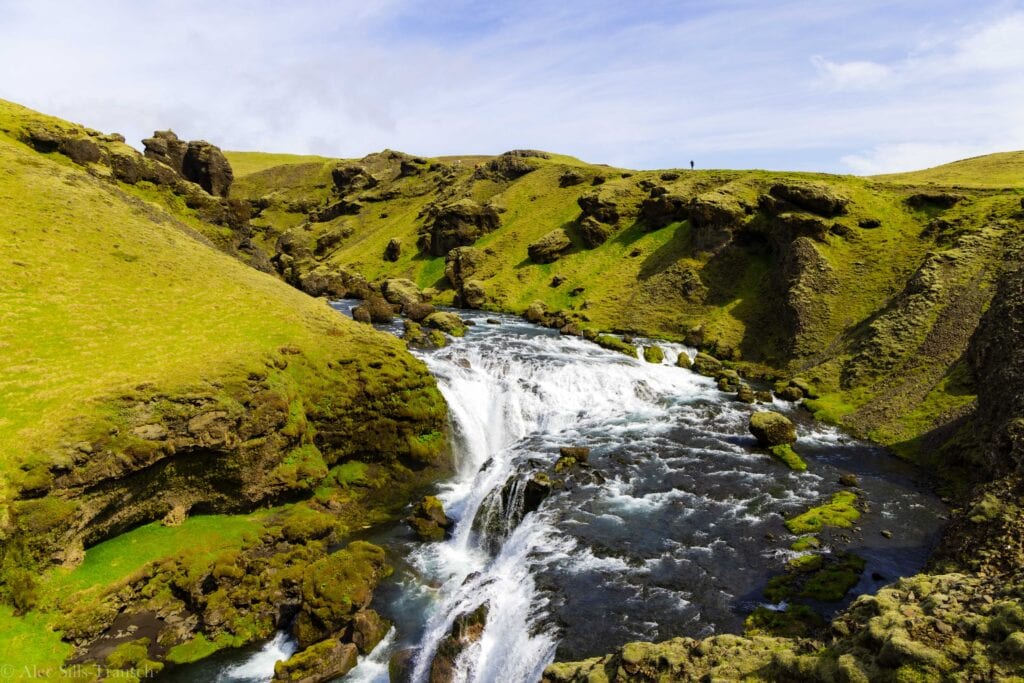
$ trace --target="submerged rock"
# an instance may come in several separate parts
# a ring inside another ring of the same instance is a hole
[[[791,420],[783,415],[772,411],[761,411],[753,413],[750,417],[749,424],[750,432],[757,438],[759,445],[767,447],[793,443],[797,438],[795,426]]]

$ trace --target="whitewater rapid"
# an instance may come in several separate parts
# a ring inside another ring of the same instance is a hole
[[[482,634],[454,662],[454,680],[466,683],[535,682],[550,661],[595,656],[632,640],[651,640],[742,630],[743,617],[764,600],[760,592],[769,577],[780,572],[792,554],[782,520],[838,490],[839,473],[855,472],[871,509],[842,543],[869,562],[855,595],[921,567],[935,539],[942,505],[922,488],[909,468],[878,448],[852,440],[835,429],[812,422],[790,403],[751,407],[718,390],[712,380],[674,365],[678,354],[695,352],[676,344],[663,344],[665,362],[653,365],[509,316],[460,312],[476,325],[444,349],[414,352],[430,367],[449,406],[456,473],[435,491],[456,524],[448,540],[419,544],[403,524],[392,525],[369,540],[386,545],[398,571],[376,592],[373,607],[396,623],[387,639],[342,680],[375,683],[388,682],[388,660],[397,653],[411,660],[412,681],[426,683],[438,648],[458,617],[487,605]],[[808,472],[794,473],[756,448],[746,428],[750,411],[769,408],[786,412],[798,422],[800,438],[795,446],[810,464]],[[286,654],[292,645],[282,636],[245,660],[219,669],[218,681],[267,681],[272,675],[274,653]],[[565,482],[533,511],[524,510],[525,483],[540,472]],[[552,469],[562,447],[590,447],[590,469],[555,475]],[[893,532],[894,542],[879,542],[882,527]],[[339,311],[350,312],[350,302],[337,302]]]

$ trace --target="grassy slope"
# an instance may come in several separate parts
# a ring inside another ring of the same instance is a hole
[[[320,163],[331,161],[330,158],[317,155],[304,155],[280,153],[230,151],[223,152],[231,165],[236,178],[240,178],[269,168],[290,165],[316,162]]]
[[[503,209],[500,228],[475,242],[485,252],[483,266],[474,278],[482,281],[492,308],[521,313],[534,301],[586,317],[585,326],[681,339],[693,325],[703,324],[706,338],[720,348],[739,349],[743,359],[813,376],[824,395],[814,406],[821,418],[842,421],[887,444],[904,444],[908,456],[921,446],[915,439],[973,401],[973,390],[947,371],[957,359],[942,356],[956,344],[949,343],[914,365],[912,345],[924,345],[945,311],[954,316],[957,287],[987,292],[999,261],[1004,223],[1018,209],[1022,152],[971,159],[915,174],[875,178],[761,171],[684,171],[668,181],[657,171],[636,172],[591,165],[564,156],[529,160],[540,168],[511,182],[471,181],[472,165],[459,165],[454,185],[462,194]],[[814,245],[835,275],[835,288],[805,293],[819,308],[793,341],[781,330],[778,291],[779,256],[770,248],[747,245],[715,255],[696,250],[688,220],[649,233],[634,216],[647,192],[637,185],[644,180],[665,187],[674,194],[722,193],[753,205],[773,182],[812,182],[850,199],[848,214],[825,221],[848,231],[850,238],[832,235]],[[314,206],[331,202],[330,163],[273,167],[241,179],[235,190],[238,197],[271,199],[269,208],[253,222],[271,235],[294,229],[313,246],[317,237],[338,229],[352,233],[317,261],[357,271],[372,281],[387,277],[409,277],[421,287],[437,287],[441,303],[453,297],[444,276],[444,258],[420,255],[415,245],[424,207],[440,196],[429,177],[415,176],[392,182],[397,196],[326,223],[309,223],[305,211],[296,209],[304,198]],[[888,311],[931,252],[942,252],[959,261],[926,313],[912,320],[919,334],[882,334],[880,344],[895,357],[895,375],[909,378],[899,392],[871,376],[851,386],[841,383],[845,366],[865,363],[857,354],[871,322]],[[619,229],[602,247],[585,249],[572,224],[580,214],[577,197],[595,191],[617,203],[623,216]],[[535,264],[527,258],[527,245],[558,227],[565,227],[574,241],[573,249],[554,264]],[[967,199],[950,210],[912,208],[905,200],[914,192],[942,190],[925,182],[956,182]],[[701,301],[682,297],[670,271],[683,266],[697,270],[709,293]],[[404,249],[396,263],[383,260],[383,251],[391,238],[400,238]],[[569,168],[583,174],[584,183],[562,188],[558,179]],[[928,227],[937,217],[955,224],[950,234],[939,234]],[[857,226],[862,219],[879,219],[881,227],[864,230]],[[884,405],[880,415],[863,413],[874,401]],[[985,302],[976,300],[964,315],[980,312]],[[598,174],[607,180],[596,188],[589,181]],[[550,286],[555,275],[565,279],[559,287]],[[274,237],[265,237],[264,246],[273,249]]]
[[[24,125],[72,126],[0,101],[0,134],[0,229],[6,250],[0,264],[0,451],[0,540],[8,541],[8,507],[25,468],[66,463],[68,447],[123,419],[112,400],[124,395],[215,393],[244,385],[251,372],[265,374],[284,345],[297,350],[286,369],[271,368],[269,382],[295,397],[295,404],[345,405],[366,383],[404,374],[411,360],[400,341],[347,320],[320,302],[214,249],[192,227],[198,220],[183,208],[177,216],[138,197],[160,189],[144,183],[130,188],[89,174],[58,153],[38,154],[12,134]],[[40,610],[18,617],[7,607],[0,608],[0,657],[6,665],[55,668],[71,651],[50,628],[59,612],[56,601],[84,588],[98,596],[150,561],[197,551],[196,563],[218,550],[239,546],[263,528],[260,515],[189,518],[181,527],[145,526],[89,549],[84,563],[72,570],[55,569],[38,583]],[[341,367],[333,362],[356,355],[358,362]]]
[[[875,176],[875,180],[900,184],[931,184],[972,188],[1024,188],[1024,151],[1014,151],[969,158],[931,168],[918,171]]]

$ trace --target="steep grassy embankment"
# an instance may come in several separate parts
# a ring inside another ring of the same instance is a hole
[[[342,318],[326,305],[237,260],[238,228],[204,221],[233,207],[124,145],[122,141],[0,101],[0,231],[5,245],[0,274],[0,592],[8,606],[0,608],[0,661],[21,675],[28,666],[52,674],[68,655],[120,669],[159,668],[161,660],[180,661],[266,636],[304,604],[294,578],[305,574],[351,531],[393,516],[408,502],[408,494],[444,469],[445,407],[431,377],[398,340]]]

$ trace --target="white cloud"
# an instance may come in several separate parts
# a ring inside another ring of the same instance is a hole
[[[888,66],[870,61],[851,61],[839,63],[828,60],[820,56],[814,56],[812,62],[819,72],[823,83],[828,87],[839,90],[864,90],[876,88],[885,85],[891,81],[892,69]]]

